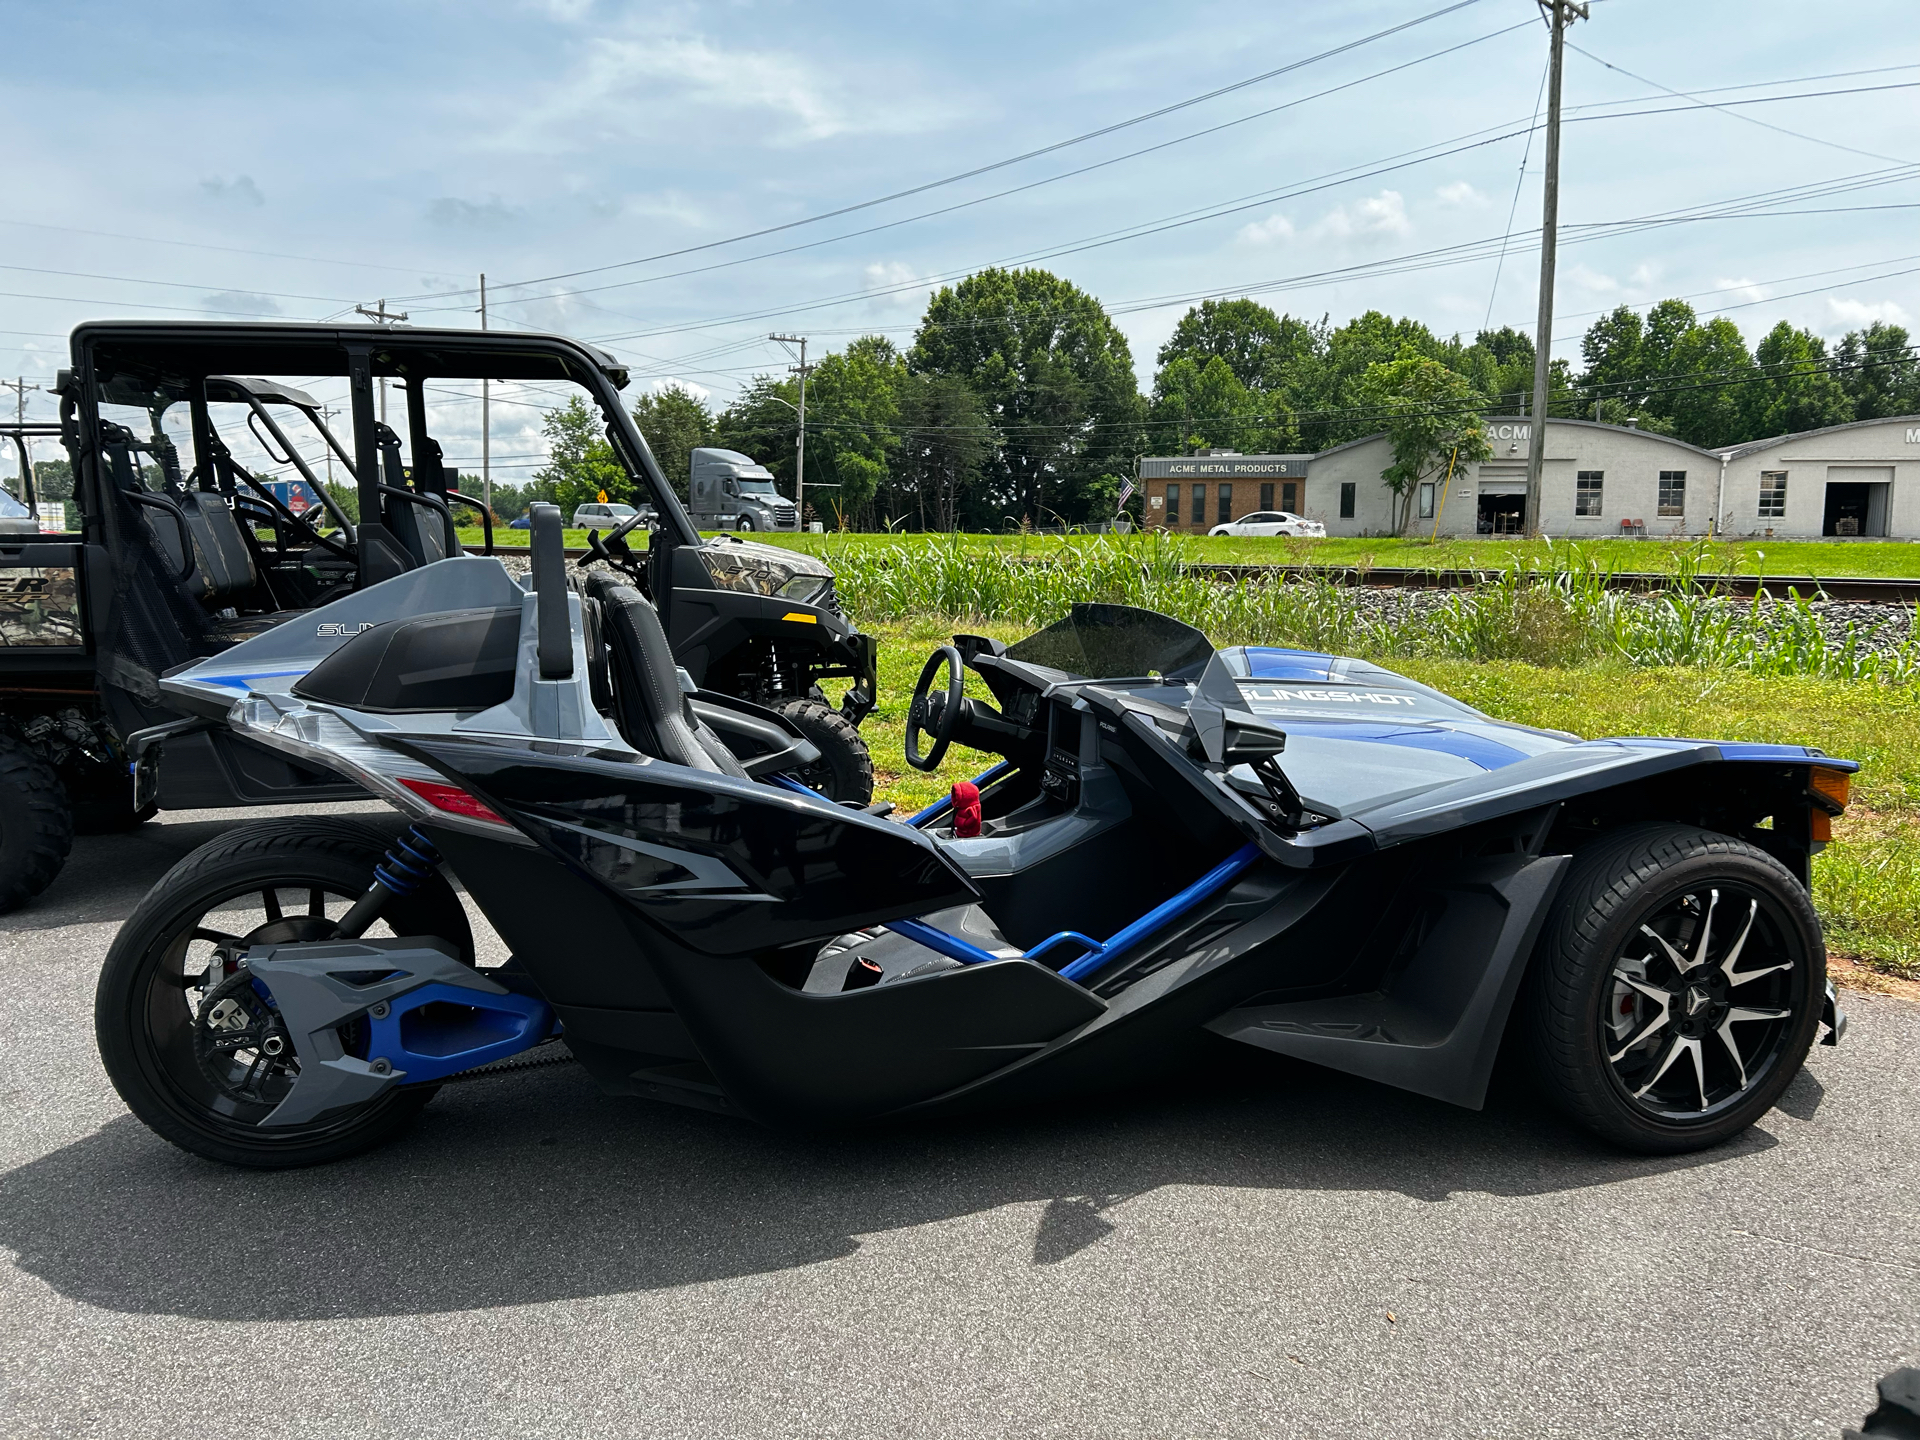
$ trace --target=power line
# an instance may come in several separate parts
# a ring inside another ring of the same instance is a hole
[[[980,176],[1124,130],[1288,74],[1478,4],[1482,0],[1456,0],[1452,4],[1316,54],[1096,129],[948,176],[799,219],[668,252],[509,283],[514,288],[612,271],[706,250],[785,231],[881,205]]]

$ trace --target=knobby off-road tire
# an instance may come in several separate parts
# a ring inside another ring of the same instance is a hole
[[[836,802],[865,805],[871,802],[874,782],[873,764],[867,745],[855,727],[825,702],[812,699],[793,699],[774,707],[820,749],[821,760],[794,775],[796,779]]]
[[[1742,1132],[1767,1112],[1801,1068],[1818,1027],[1826,973],[1821,928],[1806,890],[1779,861],[1747,842],[1694,827],[1651,823],[1622,827],[1577,852],[1534,955],[1514,1016],[1522,1049],[1546,1094],[1573,1120],[1616,1145],[1645,1153],[1681,1153],[1714,1146]]]
[[[39,755],[10,736],[0,735],[0,913],[11,912],[43,892],[58,875],[70,853],[75,830],[66,792],[54,770]]]
[[[132,1112],[159,1135],[185,1150],[223,1163],[256,1168],[291,1168],[334,1160],[380,1145],[403,1129],[433,1096],[436,1086],[393,1088],[363,1107],[327,1115],[308,1125],[262,1130],[258,1124],[272,1106],[242,1104],[219,1094],[201,1072],[192,1052],[193,1011],[203,1000],[184,980],[204,968],[209,942],[192,937],[194,930],[219,925],[221,908],[272,889],[288,915],[247,932],[260,942],[326,938],[348,902],[365,891],[389,841],[381,832],[347,818],[263,821],[239,827],[199,848],[166,874],[123,925],[105,961],[96,993],[96,1038],[108,1076]],[[433,935],[449,942],[471,963],[474,948],[465,912],[451,885],[437,872],[411,896],[392,899],[372,934]],[[324,896],[318,925],[298,899],[317,890]]]

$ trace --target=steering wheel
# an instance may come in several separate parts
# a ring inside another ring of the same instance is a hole
[[[904,750],[908,764],[919,770],[930,772],[937,768],[948,749],[962,703],[964,680],[963,661],[957,649],[949,644],[936,650],[925,665],[914,690],[905,727]],[[949,677],[944,693],[937,695],[930,694],[933,678],[943,663],[948,667]],[[918,740],[923,732],[932,734],[933,746],[925,756],[921,755]]]
[[[637,511],[635,515],[627,519],[603,536],[598,530],[590,529],[588,539],[589,560],[619,563],[623,559],[629,558],[631,553],[625,543],[625,537],[649,518],[645,513]]]

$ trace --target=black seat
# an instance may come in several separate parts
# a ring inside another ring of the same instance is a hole
[[[644,754],[694,769],[749,778],[737,759],[692,710],[682,686],[667,638],[653,605],[635,589],[599,572],[587,579],[587,600],[598,603],[602,613],[602,633],[609,652],[609,676],[615,723],[628,743]]]

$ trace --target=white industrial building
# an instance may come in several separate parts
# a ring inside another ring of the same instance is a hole
[[[1711,451],[1639,429],[1571,419],[1548,419],[1540,529],[1557,537],[1704,535],[1920,539],[1920,415],[1859,422]],[[1394,531],[1394,498],[1380,476],[1394,463],[1387,437],[1376,435],[1307,456],[1233,456],[1225,453],[1141,461],[1148,524],[1200,534],[1221,520],[1275,507],[1274,488],[1231,477],[1299,476],[1298,486],[1285,482],[1290,509],[1324,522],[1330,535],[1381,535]],[[1460,536],[1523,532],[1527,465],[1535,425],[1525,417],[1488,417],[1483,424],[1493,455],[1422,485],[1415,496],[1407,532]]]

